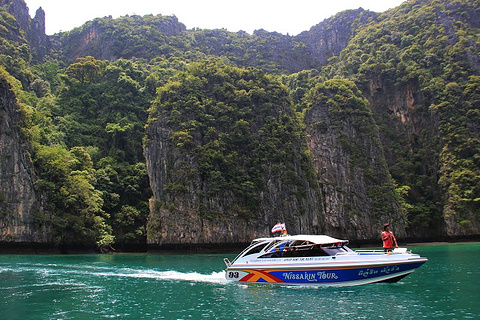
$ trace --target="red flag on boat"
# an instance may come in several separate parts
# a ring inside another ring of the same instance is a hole
[[[273,233],[282,232],[286,232],[286,228],[285,223],[278,223],[275,225],[274,226],[271,231]]]

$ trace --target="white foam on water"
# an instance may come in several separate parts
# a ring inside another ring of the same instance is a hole
[[[210,274],[203,274],[195,272],[180,272],[171,270],[171,271],[140,270],[125,269],[121,269],[116,272],[98,272],[94,274],[101,276],[108,276],[134,278],[141,278],[163,280],[174,280],[178,281],[199,282],[209,283],[226,284],[225,271],[218,272],[214,272]]]
[[[225,271],[213,272],[210,274],[203,274],[196,272],[181,272],[173,270],[165,271],[159,271],[151,269],[114,268],[110,267],[67,265],[58,266],[56,265],[22,265],[14,268],[8,267],[0,267],[0,273],[7,272],[21,273],[22,272],[33,272],[45,277],[63,276],[90,275],[106,277],[114,277],[137,278],[152,279],[174,281],[201,282],[206,283],[226,284]]]
[[[69,279],[74,279],[78,276],[83,276],[116,277],[144,279],[153,279],[165,281],[182,281],[196,283],[211,283],[224,285],[229,283],[226,279],[224,270],[217,272],[213,272],[210,274],[204,274],[196,272],[182,272],[173,270],[161,271],[150,269],[124,268],[117,268],[109,266],[68,265],[55,265],[51,264],[46,266],[40,264],[38,265],[26,265],[14,268],[8,268],[0,267],[0,273],[5,272],[12,272],[16,273],[27,272],[34,272],[49,279],[53,277],[63,277],[58,281],[62,281],[61,284],[67,284]],[[316,286],[310,286],[279,284],[274,284],[286,287],[293,290],[308,288],[309,289],[316,289]],[[230,282],[238,285],[240,283],[234,282]],[[260,283],[263,285],[267,285],[267,283]],[[51,284],[56,284],[56,282],[51,282]],[[247,284],[244,288],[248,288]]]

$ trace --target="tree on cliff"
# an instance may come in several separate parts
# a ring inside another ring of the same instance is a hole
[[[111,234],[111,229],[104,220],[109,217],[102,209],[103,202],[99,191],[94,188],[95,179],[93,165],[89,155],[83,147],[74,147],[69,151],[60,146],[53,147],[38,145],[34,155],[35,164],[39,170],[39,178],[36,183],[36,188],[46,195],[46,213],[43,218],[51,223],[55,242],[63,246],[80,245],[90,245],[96,242],[101,246],[109,246],[114,243],[114,238]]]
[[[113,233],[118,244],[140,244],[145,242],[145,223],[148,212],[147,202],[150,195],[150,190],[143,155],[142,142],[149,104],[152,96],[147,87],[149,73],[147,66],[127,60],[121,59],[111,63],[88,57],[80,59],[68,66],[63,77],[63,84],[58,95],[59,106],[53,111],[55,117],[54,123],[63,129],[65,136],[64,142],[68,147],[85,146],[91,155],[95,172],[95,188],[100,191],[103,202],[102,208],[108,215],[106,221],[112,228]]]

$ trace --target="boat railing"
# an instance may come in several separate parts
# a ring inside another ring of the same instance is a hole
[[[227,268],[231,266],[231,264],[232,264],[228,258],[224,258],[223,260]]]
[[[339,252],[335,254],[335,256],[344,255],[351,255],[353,253],[354,255],[355,251],[353,252]]]
[[[366,249],[360,250],[356,250],[353,252],[362,253],[373,253],[380,254],[378,253],[393,254],[399,254],[412,253],[412,250],[408,251],[407,248],[395,248],[394,250],[390,252],[385,252],[384,250]]]

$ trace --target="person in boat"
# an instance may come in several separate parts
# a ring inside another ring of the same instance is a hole
[[[393,250],[393,243],[397,249],[398,247],[397,241],[392,231],[390,231],[390,227],[389,223],[385,223],[387,224],[384,224],[384,230],[381,235],[382,237],[384,252],[392,252]]]
[[[282,235],[286,235],[286,230],[285,223],[277,222],[277,224],[275,224],[271,231],[274,236],[274,237],[278,237]]]
[[[275,252],[272,256],[273,257],[282,257],[283,255],[283,253],[277,245]]]

